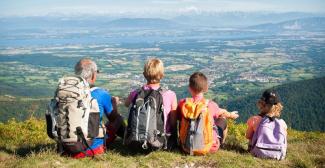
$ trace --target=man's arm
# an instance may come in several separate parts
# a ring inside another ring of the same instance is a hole
[[[119,98],[117,97],[112,96],[111,101],[112,106],[112,110],[108,116],[108,120],[112,122],[113,121],[115,121],[118,116],[120,116],[120,113],[119,115],[118,111]]]
[[[108,116],[107,117],[109,121],[107,126],[106,124],[106,126],[111,133],[116,134],[120,137],[123,137],[124,135],[124,131],[126,126],[124,122],[124,118],[122,117],[118,111],[119,98],[117,97],[112,97],[111,99],[112,109]]]

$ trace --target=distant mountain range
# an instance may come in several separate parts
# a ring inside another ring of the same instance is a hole
[[[114,20],[108,23],[106,26],[110,28],[148,28],[159,29],[172,28],[181,26],[181,25],[173,21],[168,20],[164,19],[156,18],[122,18],[120,19]]]
[[[289,126],[295,129],[308,131],[312,130],[325,131],[325,121],[323,117],[325,116],[325,77],[321,77],[323,78],[318,78],[309,80],[305,80],[286,84],[275,87],[274,88],[279,94],[283,104],[284,108],[281,118],[283,118]],[[258,93],[252,93],[252,95],[247,96],[235,99],[227,104],[227,108],[230,110],[238,110],[240,116],[238,120],[245,123],[250,116],[258,114],[258,110],[256,106],[256,101],[260,98],[263,91],[262,91]]]
[[[311,18],[306,18],[291,20],[278,23],[270,23],[253,26],[250,26],[249,29],[255,29],[269,31],[283,31],[287,30],[296,31],[302,30],[311,31],[325,31],[325,17],[313,17]]]
[[[160,18],[154,16],[138,17],[124,17],[100,15],[99,16],[95,15],[66,16],[62,15],[39,16],[17,17],[0,17],[0,30],[13,29],[18,29],[57,28],[111,28],[109,27],[118,28],[152,28],[156,29],[163,28],[172,28],[179,27],[183,28],[200,27],[218,27],[223,28],[225,27],[230,28],[247,27],[251,26],[271,23],[274,24],[291,20],[315,18],[325,17],[325,14],[318,14],[295,12],[280,13],[262,12],[202,12],[200,13],[184,13],[177,16]],[[293,26],[292,28],[297,28]]]
[[[162,29],[179,28],[181,29],[193,27],[200,27],[198,26],[194,26],[189,23],[175,21],[171,20],[156,18],[123,18],[108,22],[104,27],[111,28],[123,28],[134,29],[138,28],[147,29]],[[277,23],[269,23],[252,26],[249,26],[248,29],[254,29],[266,31],[287,31],[285,30],[294,31],[298,31],[302,30],[309,31],[325,31],[325,17],[313,17],[309,18],[303,18],[285,21]]]
[[[202,13],[196,13],[178,16],[172,19],[173,20],[179,23],[181,23],[196,26],[202,26],[225,27],[242,27],[262,24],[269,23],[275,23],[302,18],[319,17],[325,16],[325,15],[319,14],[306,13],[298,12],[276,13],[268,12],[204,12]]]

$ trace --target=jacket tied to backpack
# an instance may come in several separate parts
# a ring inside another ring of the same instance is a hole
[[[180,143],[183,150],[191,155],[203,155],[207,154],[210,150],[213,144],[213,121],[211,116],[208,110],[208,105],[209,101],[204,99],[198,102],[193,102],[193,99],[187,98],[181,108],[181,116],[179,132],[180,139]]]

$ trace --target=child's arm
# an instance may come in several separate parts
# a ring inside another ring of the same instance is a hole
[[[237,111],[229,112],[225,109],[220,108],[221,115],[219,116],[226,118],[235,119],[239,117],[238,112]]]
[[[254,131],[253,124],[254,126],[254,119],[253,118],[249,118],[246,124],[247,124],[246,137],[247,139],[251,139],[253,137]]]
[[[253,136],[253,134],[254,132],[252,128],[248,127],[246,131],[246,137],[247,139],[251,139]]]

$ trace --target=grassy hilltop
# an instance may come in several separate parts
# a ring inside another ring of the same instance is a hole
[[[289,129],[288,136],[288,152],[286,160],[280,161],[259,159],[251,156],[246,150],[247,142],[245,139],[245,134],[246,126],[242,124],[236,124],[230,121],[229,134],[225,148],[220,150],[216,153],[201,157],[186,156],[177,151],[169,152],[160,151],[151,153],[147,155],[133,154],[128,152],[119,139],[110,147],[107,153],[94,159],[88,158],[79,160],[63,157],[56,154],[54,142],[46,136],[45,121],[32,118],[23,122],[19,122],[15,120],[11,120],[6,123],[0,123],[0,167],[282,167],[325,167],[325,133],[315,132],[302,132]]]

